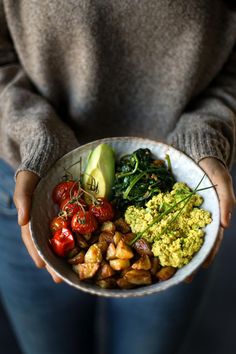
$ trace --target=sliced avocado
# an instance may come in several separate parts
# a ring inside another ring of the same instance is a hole
[[[90,153],[85,171],[84,171],[82,183],[83,183],[83,188],[89,193],[93,194],[96,198],[101,197],[108,199],[110,197],[115,175],[115,155],[113,150],[110,145],[104,144],[100,144]]]

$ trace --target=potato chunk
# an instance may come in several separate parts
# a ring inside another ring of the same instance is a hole
[[[107,221],[103,223],[102,223],[101,227],[101,231],[105,231],[107,232],[114,233],[116,228],[114,223],[111,221]]]
[[[104,289],[112,289],[117,287],[116,280],[115,278],[108,278],[106,279],[98,280],[96,283],[98,286]]]
[[[119,288],[124,289],[130,289],[135,287],[135,285],[128,282],[126,278],[125,280],[124,276],[123,278],[119,278],[117,281],[117,284]]]
[[[101,262],[103,258],[102,257],[102,252],[98,244],[92,244],[94,245],[90,246],[85,255],[84,259],[85,263],[94,263]]]
[[[109,245],[109,243],[113,243],[113,233],[105,231],[104,231],[100,233],[99,238],[99,242],[107,242]]]
[[[129,246],[122,240],[120,240],[117,245],[116,250],[116,254],[115,252],[116,258],[123,259],[129,259],[133,258],[134,254],[130,246]]]
[[[129,225],[128,225],[124,219],[120,218],[115,221],[115,225],[116,229],[122,233],[127,233],[131,231],[131,229]]]
[[[83,280],[88,278],[92,278],[95,275],[99,268],[100,264],[101,263],[83,263],[81,264],[73,265],[73,270],[78,274],[80,279]]]
[[[97,244],[99,248],[100,248],[103,255],[106,254],[109,244],[107,242],[103,241],[99,241]]]
[[[106,259],[108,260],[115,259],[116,257],[116,249],[114,244],[112,243],[110,243],[107,249]]]
[[[127,272],[124,277],[129,283],[136,285],[148,285],[152,283],[151,276],[150,272],[146,270],[138,270],[134,269]]]
[[[73,265],[81,263],[85,263],[84,262],[85,251],[83,250],[82,249],[79,253],[72,258],[71,257],[68,261],[68,263]]]
[[[73,249],[68,252],[66,256],[68,260],[69,259],[70,259],[76,256],[79,252],[79,248],[75,246]]]
[[[130,265],[130,261],[127,259],[114,259],[109,261],[110,265],[113,269],[118,271],[123,270],[129,267]]]
[[[86,240],[84,239],[82,235],[78,234],[76,234],[76,236],[77,242],[80,248],[88,248],[88,244]]]
[[[134,247],[137,252],[141,255],[145,254],[149,256],[153,256],[153,251],[152,253],[150,245],[145,239],[141,238],[135,242]]]
[[[130,232],[125,234],[124,233],[123,238],[124,242],[129,245],[131,241],[135,238],[136,235],[134,233]]]
[[[109,264],[107,264],[109,263],[103,262],[96,277],[99,280],[105,279],[114,275],[115,273],[114,268],[113,270]]]
[[[168,279],[172,277],[175,273],[176,272],[176,268],[169,266],[165,266],[167,267],[164,267],[156,273],[156,277],[160,279],[159,280],[163,281]]]
[[[148,255],[143,255],[134,263],[133,263],[132,267],[133,269],[144,270],[150,270],[151,268],[151,263],[150,259]]]
[[[158,271],[158,269],[159,271],[161,267],[160,262],[158,257],[153,257],[151,261],[152,267],[151,265],[151,270],[150,270],[152,275],[154,276]]]
[[[116,246],[122,238],[123,236],[123,234],[117,231],[116,231],[113,237],[113,240],[115,244]]]

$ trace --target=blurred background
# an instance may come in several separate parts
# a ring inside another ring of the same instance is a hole
[[[231,228],[225,232],[224,239],[220,250],[214,261],[213,265],[210,269],[210,280],[206,289],[203,300],[199,306],[191,327],[186,335],[185,340],[178,354],[207,354],[211,353],[218,354],[236,354],[236,348],[235,332],[236,324],[236,211],[232,218]],[[0,302],[0,354],[22,354],[19,349],[15,338],[3,309]],[[236,191],[236,165],[232,171],[234,182],[234,188]]]

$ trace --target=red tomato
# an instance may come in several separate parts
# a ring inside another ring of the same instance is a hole
[[[60,216],[55,216],[57,217],[54,217],[50,224],[50,229],[52,233],[52,234],[56,234],[55,233],[58,229],[67,228],[69,225],[69,220],[65,220],[64,218]]]
[[[113,219],[114,215],[114,211],[112,206],[106,199],[102,198],[98,198],[96,204],[91,204],[89,209],[95,216],[98,220],[99,222],[103,222],[108,221]]]
[[[95,217],[92,212],[88,211],[83,211],[81,210],[72,217],[71,226],[73,231],[79,232],[81,234],[85,234],[90,233],[96,230],[98,226],[97,221]]]
[[[65,257],[68,252],[74,248],[75,244],[75,242],[71,231],[67,228],[61,228],[63,229],[58,229],[55,233],[52,239],[50,240],[53,250],[57,255],[61,257]]]
[[[65,212],[67,217],[72,217],[73,215],[81,210],[86,207],[86,206],[85,202],[81,199],[80,198],[79,203],[75,201],[74,203],[73,198],[72,199],[68,198],[67,198],[63,200],[60,205],[60,209],[64,212]]]
[[[59,204],[65,199],[68,198],[78,195],[78,183],[74,181],[62,181],[64,182],[60,182],[54,189],[52,194],[52,198],[54,202],[54,203]]]

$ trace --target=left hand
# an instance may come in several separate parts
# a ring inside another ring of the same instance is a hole
[[[220,161],[215,158],[209,157],[203,159],[199,162],[199,166],[203,169],[215,187],[219,198],[221,219],[220,220],[221,225],[217,239],[213,248],[210,254],[205,261],[202,266],[206,268],[211,264],[219,249],[223,238],[224,229],[229,227],[232,214],[233,210],[235,206],[235,197],[233,187],[232,178],[229,172],[226,168]],[[187,282],[192,281],[193,275],[187,278]]]

